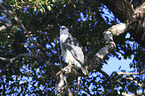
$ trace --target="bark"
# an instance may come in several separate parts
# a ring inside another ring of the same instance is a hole
[[[128,21],[127,19],[128,27],[129,32],[134,39],[134,40],[140,44],[145,48],[145,2],[138,8],[136,8],[135,12],[134,10],[134,14]]]
[[[133,13],[133,8],[132,8],[127,0],[100,0],[100,2],[101,2],[107,6],[113,13],[121,22],[123,22],[130,18],[133,14],[134,12]]]
[[[132,5],[126,0],[100,0],[100,2],[101,2],[107,6],[113,13],[121,22],[127,23],[128,27],[128,30],[125,31],[129,31],[129,32],[134,39],[134,40],[140,44],[145,48],[145,18],[144,20],[145,16],[145,2],[142,0],[141,1],[142,5],[138,7],[134,10],[132,6],[131,8]]]

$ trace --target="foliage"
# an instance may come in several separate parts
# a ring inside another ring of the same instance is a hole
[[[56,95],[55,89],[55,85],[57,82],[56,73],[62,68],[67,65],[63,60],[60,55],[59,36],[59,28],[62,24],[68,27],[71,34],[79,40],[84,49],[84,52],[88,61],[92,60],[96,52],[105,45],[103,34],[104,30],[117,23],[117,19],[108,17],[111,13],[106,7],[97,0],[34,0],[3,0],[1,4],[7,9],[0,7],[1,17],[0,27],[4,25],[8,27],[4,30],[0,30],[0,57],[8,58],[9,59],[23,53],[31,53],[42,56],[43,60],[37,58],[23,57],[18,59],[11,63],[7,61],[0,60],[0,94],[5,96],[6,95],[20,95],[24,94],[31,95]],[[95,70],[89,73],[91,78],[83,77],[81,81],[81,90],[79,93],[80,95],[84,94],[97,95],[105,95],[118,94],[117,91],[119,90],[121,95],[124,92],[129,92],[136,93],[140,86],[138,86],[135,82],[125,78],[126,77],[131,77],[143,84],[143,76],[141,77],[130,75],[120,75],[115,72],[114,71],[108,79],[109,75],[105,75],[98,72]],[[135,55],[134,63],[130,65],[136,68],[141,72],[144,68],[144,60],[138,61],[142,58],[136,56],[142,56],[140,50],[140,45],[136,48],[137,47],[126,42],[133,41],[132,37],[126,38],[125,39],[126,33],[119,37],[114,37],[117,44],[117,48],[105,58],[103,62],[107,62],[110,56],[116,56],[120,60],[119,53],[125,58],[131,58],[131,55]],[[71,83],[73,87],[73,91],[77,90],[77,85],[75,80]],[[26,30],[23,29],[21,25],[17,20],[16,22],[15,15],[24,26],[25,26]],[[34,43],[30,40],[29,35],[33,39]],[[46,61],[51,62],[51,65],[47,64]],[[105,13],[104,9],[108,11],[109,14]],[[36,42],[41,45],[42,46],[37,46]],[[9,9],[11,12],[10,14]],[[26,29],[28,32],[27,34]]]

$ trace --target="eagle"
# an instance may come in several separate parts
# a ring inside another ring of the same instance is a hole
[[[89,75],[88,74],[87,68],[84,67],[85,62],[84,58],[84,54],[82,48],[82,47],[76,38],[71,37],[73,36],[68,32],[68,30],[66,26],[61,26],[60,31],[60,44],[62,57],[65,59],[65,62],[73,66],[74,66],[75,70],[76,69],[85,75]]]

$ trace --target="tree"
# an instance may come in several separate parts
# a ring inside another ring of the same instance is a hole
[[[9,94],[10,95],[18,95],[22,94],[35,95],[47,95],[51,96],[58,95],[56,92],[56,89],[58,82],[65,81],[65,86],[62,86],[59,96],[64,95],[70,94],[77,95],[87,94],[92,95],[123,95],[131,93],[135,95],[144,95],[145,91],[145,77],[144,79],[145,71],[144,49],[145,47],[145,21],[144,17],[145,11],[145,4],[144,0],[83,0],[35,0],[3,0],[0,5],[1,12],[0,31],[0,94],[3,95]],[[72,35],[80,42],[84,49],[83,49],[85,56],[85,63],[90,73],[90,77],[85,76],[73,68],[72,68],[65,63],[61,56],[60,48],[59,43],[59,32],[60,28],[59,25],[63,25],[67,27]],[[120,61],[121,59],[119,55],[120,53],[125,59],[133,57],[133,61],[130,65],[131,68],[134,68],[134,72],[127,73],[124,69],[122,72],[114,72],[110,75],[101,69],[103,66],[111,56],[117,57]],[[111,10],[116,17],[112,17],[110,15],[106,14],[104,10],[111,14]],[[130,34],[130,38],[125,38],[126,34]],[[116,21],[118,17],[120,21]],[[133,42],[131,44],[127,42]],[[65,75],[66,79],[63,79]],[[91,89],[88,88],[91,86]],[[137,91],[140,90],[140,93]]]

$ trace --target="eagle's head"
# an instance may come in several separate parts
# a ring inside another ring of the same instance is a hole
[[[60,30],[60,34],[70,34],[68,31],[67,27],[65,26],[61,26]]]

